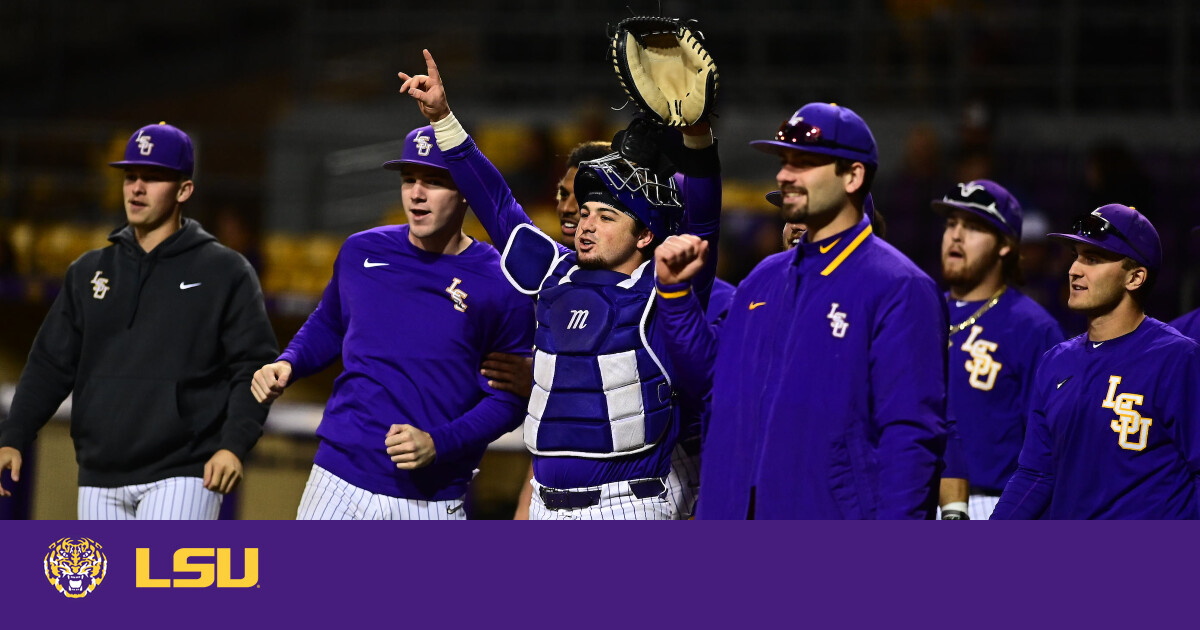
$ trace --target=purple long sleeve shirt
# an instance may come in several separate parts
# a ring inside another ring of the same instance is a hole
[[[872,235],[866,218],[849,230],[816,243],[803,242],[794,250],[767,257],[739,284],[718,339],[704,322],[704,313],[692,296],[658,300],[673,362],[686,368],[679,376],[693,392],[712,387],[712,414],[705,431],[698,518],[743,519],[752,513],[755,518],[929,518],[936,500],[937,468],[945,446],[945,367],[947,328],[942,300],[933,281],[890,245]]]
[[[1197,491],[1197,476],[1200,472],[1200,346],[1174,329],[1147,316],[1133,332],[1102,342],[1091,342],[1085,333],[1058,345],[1045,354],[1035,378],[1034,395],[1018,469],[1005,488],[991,519],[1200,519],[1200,495]]]
[[[473,242],[459,255],[434,254],[417,248],[408,239],[408,225],[382,227],[352,235],[341,248],[321,302],[279,358],[292,363],[294,379],[313,374],[341,356],[345,370],[336,380],[317,434],[321,441],[314,463],[357,486],[377,494],[418,500],[446,500],[462,497],[488,443],[520,425],[525,401],[514,395],[489,388],[479,371],[484,354],[495,351],[529,356],[534,322],[531,300],[511,287],[500,270],[498,251],[483,242]],[[431,434],[437,455],[432,465],[412,471],[398,470],[387,454],[384,441],[391,424],[410,424]]]
[[[1017,458],[1024,440],[1026,420],[1033,387],[1033,378],[1039,361],[1045,352],[1064,340],[1058,324],[1041,306],[1010,286],[992,308],[983,313],[974,324],[955,333],[950,339],[949,362],[948,416],[955,422],[963,444],[966,465],[973,493],[999,494],[1017,467]],[[951,325],[968,319],[988,301],[958,301],[947,297]]]
[[[534,474],[539,483],[554,488],[578,488],[625,480],[666,476],[669,471],[671,452],[680,431],[680,416],[698,414],[703,405],[699,400],[676,406],[675,417],[668,433],[655,448],[636,455],[607,459],[533,456]],[[518,225],[532,223],[500,173],[479,150],[469,136],[464,143],[444,151],[448,166],[454,180],[494,243],[506,243]],[[710,241],[710,251],[716,251],[721,203],[721,184],[719,175],[708,177],[686,177],[677,175],[686,211],[684,230]],[[665,340],[656,314],[652,314],[647,336],[650,346],[659,357],[664,359],[664,367],[673,381],[675,368],[666,359]],[[706,305],[715,275],[716,257],[712,256],[697,278],[697,293]],[[574,263],[574,252],[559,245],[560,262],[547,261],[550,267]],[[711,151],[710,157],[715,162],[716,145],[699,151]],[[653,273],[653,261],[646,268],[645,273]]]

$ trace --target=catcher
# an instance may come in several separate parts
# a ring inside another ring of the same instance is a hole
[[[696,233],[708,247],[715,247],[718,234],[721,184],[716,146],[705,119],[683,127],[681,136],[663,132],[665,125],[639,119],[613,143],[623,151],[580,164],[573,188],[581,206],[574,253],[535,228],[496,169],[484,157],[451,112],[437,66],[426,50],[427,75],[400,74],[402,91],[417,100],[421,112],[433,123],[436,140],[458,185],[495,243],[504,243],[503,266],[516,288],[537,297],[538,332],[535,338],[534,386],[525,427],[525,441],[534,456],[532,519],[668,519],[680,516],[666,492],[672,452],[681,432],[681,418],[698,416],[673,389],[678,368],[666,357],[664,335],[654,311],[653,250],[682,229]],[[715,257],[700,266],[695,291],[706,302],[715,272]],[[651,114],[662,121],[671,113],[665,109]],[[670,174],[667,164],[682,172]]]

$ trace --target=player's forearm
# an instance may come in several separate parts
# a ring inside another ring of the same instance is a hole
[[[332,324],[322,312],[322,308],[319,304],[317,308],[305,322],[282,353],[273,361],[288,361],[292,366],[292,377],[290,382],[294,382],[298,379],[318,372],[330,364],[341,355],[343,336],[340,330]]]
[[[996,520],[1036,519],[1041,517],[1050,503],[1053,493],[1054,479],[1052,475],[1020,467],[1009,480],[990,518]]]
[[[461,131],[461,127],[451,116],[447,120],[452,120],[452,129],[439,131],[446,120],[440,121],[435,127],[435,134],[455,184],[496,246],[501,249],[519,224],[534,224],[513,195],[511,189],[501,174],[480,150],[471,137]],[[443,147],[443,136],[449,136],[462,139],[450,147]]]
[[[713,330],[708,323],[698,297],[687,284],[657,286],[656,305],[658,312],[654,320],[653,334],[661,336],[674,370],[674,387],[690,398],[697,400],[703,399],[711,391],[716,352],[716,338]]]
[[[78,355],[78,335],[55,307],[51,311],[35,339],[33,348],[21,375],[5,421],[0,424],[0,446],[11,446],[24,452],[33,441],[37,433],[50,419],[75,386]]]
[[[502,392],[488,393],[478,404],[465,414],[444,425],[432,428],[428,432],[433,440],[439,461],[458,459],[465,453],[484,450],[490,443],[521,425],[524,418],[526,405],[525,401],[514,395]]]

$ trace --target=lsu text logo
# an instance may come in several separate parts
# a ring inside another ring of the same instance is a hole
[[[101,551],[101,545],[90,538],[62,538],[51,544],[44,560],[44,570],[47,578],[57,591],[69,598],[83,598],[92,592],[104,579],[107,569],[107,559]]]
[[[147,156],[151,155],[154,145],[151,137],[140,132],[136,139],[139,149],[140,155]]]
[[[976,338],[983,330],[982,326],[972,326],[971,333],[960,349],[970,354],[972,358],[965,363],[965,368],[970,375],[969,384],[974,388],[985,391],[989,391],[993,388],[998,373],[1003,365],[993,359],[990,353],[994,353],[998,347],[997,343]]]
[[[413,142],[417,148],[417,152],[419,156],[425,157],[429,156],[432,148],[429,136],[422,134],[424,133],[419,133],[414,137]]]
[[[1119,444],[1122,449],[1137,451],[1143,451],[1147,445],[1148,430],[1154,421],[1150,418],[1142,417],[1139,411],[1132,409],[1134,405],[1143,405],[1144,395],[1128,393],[1116,394],[1116,390],[1123,378],[1115,375],[1109,377],[1109,388],[1105,399],[1102,404],[1102,408],[1113,409],[1119,417],[1110,422],[1110,429],[1119,434]],[[1130,436],[1139,436],[1136,442],[1130,441]]]
[[[206,588],[215,585],[219,588],[253,588],[258,582],[258,548],[245,548],[244,553],[244,576],[234,579],[231,575],[230,548],[181,548],[173,554],[173,574],[192,573],[197,577],[154,578],[150,576],[150,550],[146,548],[136,548],[136,588]],[[212,559],[215,555],[215,567]]]
[[[109,279],[102,277],[102,271],[97,270],[91,282],[93,289],[93,297],[96,299],[104,299],[107,292],[111,289],[108,285]]]
[[[453,278],[452,284],[445,289],[454,303],[454,308],[460,312],[464,312],[468,309],[465,303],[468,294],[457,287],[462,281],[458,278]]]
[[[847,313],[838,311],[839,303],[832,303],[830,311],[827,316],[831,321],[832,336],[839,338],[844,338],[849,325],[846,321]]]

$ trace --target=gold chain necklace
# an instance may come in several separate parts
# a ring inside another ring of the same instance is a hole
[[[974,324],[980,317],[997,304],[1008,287],[1005,285],[1000,288],[992,297],[968,318],[962,322],[949,328],[949,336],[951,337],[955,334]]]

